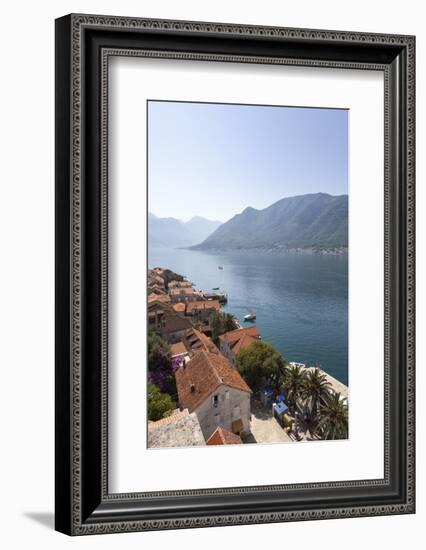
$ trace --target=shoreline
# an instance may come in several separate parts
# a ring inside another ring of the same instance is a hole
[[[282,253],[303,254],[325,255],[336,256],[343,256],[348,254],[348,247],[322,247],[318,248],[312,247],[261,247],[239,248],[200,248],[190,246],[192,247],[180,247],[173,250],[186,250],[198,252],[203,252],[217,254],[235,253],[244,252],[251,252]]]
[[[230,301],[231,303],[221,304],[221,311],[234,315],[237,322],[238,328],[246,328],[247,324],[243,321],[242,313],[236,315],[232,306],[232,296],[230,296]],[[333,388],[336,387],[341,394],[347,396],[348,394],[348,386],[327,372],[320,369],[328,378]],[[274,338],[269,335],[269,337],[265,335],[264,340],[271,343],[283,356],[287,357],[285,349],[280,349],[280,344],[274,342]],[[303,361],[303,357],[297,361],[293,361],[288,357],[289,362],[300,362],[304,364],[306,369],[312,369],[315,367],[308,367],[307,364],[311,364],[316,360],[314,359]],[[292,255],[297,255],[297,251],[293,250],[276,249],[264,252],[279,253],[292,253]],[[250,250],[254,252],[258,251],[258,249],[238,249],[227,252],[239,253],[237,252],[245,253]],[[193,278],[186,270],[183,274],[179,272],[179,275],[192,282]],[[308,254],[317,255],[319,253],[304,249],[303,253]],[[197,286],[203,294],[211,292],[211,291],[205,291],[203,286]],[[204,252],[210,252],[213,254],[218,251],[213,250],[201,251]]]
[[[306,370],[312,371],[318,368],[319,371],[326,376],[327,379],[335,393],[340,393],[341,397],[349,400],[349,387],[338,380],[332,376],[323,369],[318,367],[305,367]]]

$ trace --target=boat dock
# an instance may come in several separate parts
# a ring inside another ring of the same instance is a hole
[[[204,292],[203,295],[207,300],[217,300],[221,303],[226,303],[228,300],[227,294],[224,292],[213,291],[209,292]]]

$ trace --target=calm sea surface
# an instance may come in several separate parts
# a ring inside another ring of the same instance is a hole
[[[257,315],[256,323],[264,340],[270,342],[290,361],[302,362],[311,365],[319,364],[326,371],[346,385],[348,380],[348,258],[346,254],[339,256],[289,252],[261,252],[245,251],[218,253],[150,247],[148,267],[163,266],[187,277],[199,288],[208,291],[217,286],[228,295],[228,304],[222,309],[234,314],[243,326],[251,326],[243,321],[244,315],[253,310]],[[217,269],[220,264],[224,270]]]

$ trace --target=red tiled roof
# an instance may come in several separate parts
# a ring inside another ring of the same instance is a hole
[[[191,327],[191,324],[189,320],[175,313],[173,314],[166,314],[164,318],[165,326],[161,328],[161,331],[167,334],[180,331],[185,330]]]
[[[166,291],[163,285],[161,285],[156,282],[155,282],[151,284],[148,284],[148,287],[151,292],[155,292],[161,294],[166,294]]]
[[[193,331],[205,349],[207,351],[218,354],[220,353],[218,349],[211,339],[208,337],[203,333],[194,328]]]
[[[233,433],[226,430],[222,427],[218,427],[215,431],[206,442],[207,445],[221,445],[238,444],[242,444],[242,441],[239,435]]]
[[[236,354],[242,349],[246,348],[252,343],[260,338],[260,334],[256,326],[238,329],[228,332],[224,334],[219,337],[221,342],[227,341],[232,351]]]
[[[169,303],[171,300],[169,296],[167,295],[158,295],[154,293],[150,293],[149,295],[148,293],[148,303],[151,303],[156,301],[164,303]]]
[[[185,281],[170,281],[168,284],[169,289],[176,288],[185,288],[192,287],[192,282],[187,280],[183,280]]]
[[[180,405],[191,412],[199,406],[215,389],[221,385],[225,385],[238,390],[251,393],[251,390],[238,372],[222,354],[218,353],[212,353],[201,350],[195,354],[193,358],[184,366],[179,368],[176,373],[176,381]]]
[[[236,354],[241,350],[246,348],[252,344],[253,342],[258,341],[258,338],[252,336],[247,334],[244,334],[243,336],[232,345],[231,346],[232,351]]]
[[[196,293],[195,289],[191,287],[185,287],[183,288],[173,288],[169,290],[170,294],[173,295],[179,296],[180,295],[191,295]]]
[[[186,311],[188,315],[191,315],[193,310],[207,310],[214,309],[215,311],[219,311],[220,309],[220,304],[218,300],[207,300],[205,301],[196,301],[188,303],[187,306]]]
[[[164,282],[163,278],[158,275],[154,273],[148,275],[148,285],[159,285],[162,287],[164,286]]]
[[[247,335],[255,338],[259,338],[260,334],[258,330],[257,326],[252,326],[246,328],[236,329],[232,331],[227,332],[219,337],[222,340],[227,339],[230,344],[234,343],[240,339],[245,335]]]
[[[180,302],[172,305],[173,309],[177,312],[181,312],[181,313],[185,312],[186,307],[185,303],[182,303]]]
[[[183,342],[177,342],[179,343],[175,343],[170,346],[171,353],[171,357],[173,357],[179,355],[186,354],[187,352],[187,350]]]
[[[175,312],[171,306],[167,303],[163,302],[161,298],[158,295],[156,298],[152,298],[152,299],[148,301],[148,313],[157,313],[161,312],[162,313],[166,312],[171,314],[175,314]]]
[[[187,351],[191,351],[195,353],[197,351],[203,350],[213,353],[219,353],[218,349],[215,345],[210,338],[193,327],[186,332],[182,339],[182,343],[185,347]]]

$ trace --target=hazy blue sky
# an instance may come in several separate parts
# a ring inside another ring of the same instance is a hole
[[[196,215],[225,222],[248,206],[261,209],[285,197],[316,192],[324,192],[335,195],[348,193],[348,110],[283,107],[167,102],[149,101],[148,106],[148,153],[149,210],[159,217],[175,217],[186,221]]]

